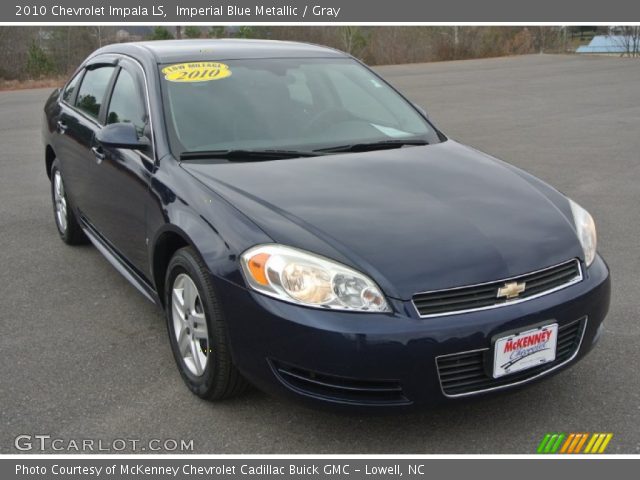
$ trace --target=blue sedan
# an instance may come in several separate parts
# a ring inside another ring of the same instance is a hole
[[[50,179],[54,217],[61,239],[71,246],[89,241],[145,296],[164,310],[172,351],[186,387],[202,398],[217,400],[241,394],[250,385],[317,406],[400,409],[515,388],[553,374],[579,361],[599,341],[610,300],[609,269],[596,251],[596,228],[590,213],[546,183],[515,167],[446,137],[423,111],[359,61],[331,48],[288,42],[233,40],[183,40],[109,45],[93,53],[45,104],[43,128],[46,172]]]

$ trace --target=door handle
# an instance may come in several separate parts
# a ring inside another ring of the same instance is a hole
[[[67,126],[63,121],[59,120],[56,124],[58,132],[63,135],[66,131],[68,127]]]
[[[100,163],[104,160],[106,155],[105,154],[102,149],[102,147],[96,146],[92,146],[91,150],[95,157],[97,162]]]

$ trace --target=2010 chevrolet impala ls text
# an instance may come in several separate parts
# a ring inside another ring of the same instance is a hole
[[[46,102],[43,128],[46,170],[51,182],[55,219],[62,241],[74,245],[89,240],[141,293],[165,310],[171,346],[181,375],[191,391],[205,399],[222,399],[240,393],[251,383],[264,390],[321,405],[387,407],[425,405],[519,386],[555,373],[581,359],[597,342],[610,301],[609,269],[596,251],[596,229],[589,213],[544,182],[508,164],[447,138],[431,123],[426,114],[363,64],[342,52],[319,46],[286,42],[235,40],[185,40],[111,45],[93,52],[62,89],[56,90]]]

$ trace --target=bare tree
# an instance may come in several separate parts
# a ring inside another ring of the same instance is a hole
[[[565,52],[567,47],[567,29],[553,26],[396,26],[374,27],[352,26],[292,26],[240,26],[236,28],[212,27],[205,35],[216,37],[229,36],[294,40],[325,45],[346,51],[372,65],[424,62],[532,53],[536,51],[553,52]],[[10,80],[27,78],[34,75],[37,65],[47,66],[46,71],[56,76],[67,76],[91,52],[100,46],[121,41],[127,37],[127,26],[48,26],[0,27],[0,78]],[[196,26],[169,28],[159,25],[156,29],[148,28],[147,33],[136,32],[136,36],[144,36],[154,40],[171,38],[175,36],[196,37],[203,35],[202,29]],[[611,30],[622,39],[625,55],[640,58],[640,26],[627,26]],[[30,69],[27,61],[31,58]]]
[[[346,26],[340,28],[342,44],[342,48],[347,52],[358,58],[362,58],[367,46],[367,35],[365,31],[362,27],[354,26]]]
[[[539,54],[561,51],[565,47],[564,42],[565,38],[562,27],[550,26],[539,26],[537,30],[535,40],[537,49]]]
[[[621,56],[627,56],[635,58],[640,57],[640,26],[634,25],[636,26],[622,26],[615,29],[618,34],[613,36],[614,42],[624,50]]]

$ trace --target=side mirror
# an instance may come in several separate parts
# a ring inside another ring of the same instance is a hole
[[[413,104],[414,108],[416,108],[425,118],[429,119],[429,116],[426,110],[420,106],[414,103]]]
[[[147,147],[149,143],[146,138],[139,138],[136,128],[132,123],[115,123],[111,124],[108,124],[96,133],[96,141],[106,147],[128,149],[141,149]]]

